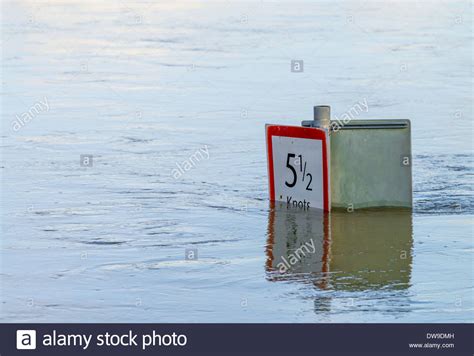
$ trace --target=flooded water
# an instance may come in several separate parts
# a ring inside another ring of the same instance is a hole
[[[283,3],[250,2],[201,4],[195,3],[94,1],[2,1],[2,154],[1,321],[16,322],[472,322],[474,314],[473,289],[472,39],[470,2],[425,1]],[[297,124],[312,117],[312,105],[331,104],[334,115],[339,116],[360,100],[367,100],[369,110],[357,119],[380,118],[412,119],[414,212],[392,210],[321,213],[288,210],[268,203],[264,123]],[[291,73],[290,60],[304,60],[304,73]]]

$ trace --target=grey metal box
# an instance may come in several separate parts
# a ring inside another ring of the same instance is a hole
[[[353,120],[341,126],[338,131],[332,130],[330,136],[330,163],[331,199],[333,208],[354,209],[376,207],[397,207],[412,208],[412,169],[410,120]]]

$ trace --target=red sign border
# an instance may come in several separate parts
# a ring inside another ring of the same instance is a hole
[[[323,201],[324,211],[330,211],[329,202],[329,189],[328,168],[327,145],[327,135],[325,131],[321,129],[296,126],[288,126],[267,124],[265,127],[266,131],[267,154],[268,160],[267,165],[269,181],[269,187],[270,201],[275,201],[274,167],[273,164],[273,156],[272,137],[275,136],[322,140],[323,178]]]

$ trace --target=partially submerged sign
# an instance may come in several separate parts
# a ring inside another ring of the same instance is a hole
[[[266,125],[266,134],[270,201],[283,201],[289,206],[307,209],[312,207],[329,211],[331,206],[330,199],[329,174],[328,139],[328,132],[322,129],[279,125]]]
[[[351,212],[356,209],[381,208],[412,208],[411,128],[409,120],[354,120],[345,122],[330,120],[330,106],[314,106],[314,120],[304,120],[301,127],[274,125],[266,125],[266,132],[270,201],[284,201],[288,207],[317,208],[327,211],[334,209],[343,209]]]

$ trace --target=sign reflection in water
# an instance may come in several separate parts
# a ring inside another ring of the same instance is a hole
[[[318,288],[326,290],[357,291],[376,289],[407,289],[410,285],[412,254],[412,211],[393,209],[353,211],[354,212],[334,211],[330,214],[317,210],[307,210],[288,208],[286,204],[277,202],[271,206],[269,214],[268,236],[266,250],[267,258],[266,267],[268,279],[272,281],[300,281],[304,283],[312,283]]]

